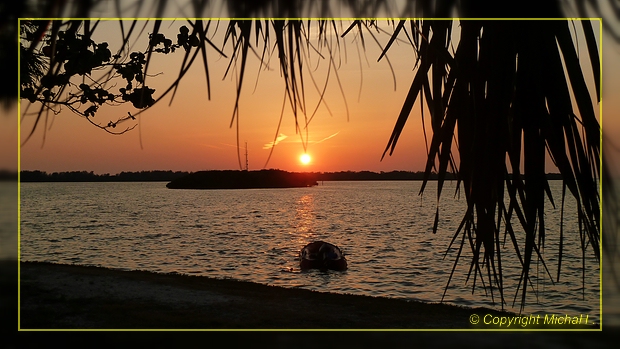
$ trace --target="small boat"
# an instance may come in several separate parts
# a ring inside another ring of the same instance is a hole
[[[301,249],[299,259],[300,257],[300,266],[301,270],[315,269],[343,271],[347,269],[347,263],[346,259],[338,247],[329,243],[321,241],[316,241],[308,244]]]

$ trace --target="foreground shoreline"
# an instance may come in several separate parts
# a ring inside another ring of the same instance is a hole
[[[495,317],[514,317],[515,314],[480,308],[469,308],[445,304],[434,304],[390,298],[337,294],[265,285],[242,281],[175,274],[163,274],[144,271],[127,271],[97,267],[36,262],[20,262],[20,330],[65,329],[221,329],[268,330],[305,330],[348,329],[355,330],[470,329],[490,330],[507,329],[482,324],[472,325],[470,319],[472,315]],[[598,326],[582,326],[570,325],[564,329],[600,330]],[[514,327],[510,329],[522,330],[526,328]]]

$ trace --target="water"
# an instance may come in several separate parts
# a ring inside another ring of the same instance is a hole
[[[101,266],[129,270],[143,270],[245,280],[265,284],[333,292],[439,302],[446,286],[461,238],[444,259],[444,254],[462,218],[466,202],[453,197],[455,183],[447,183],[439,203],[439,231],[433,235],[432,229],[437,202],[435,182],[430,182],[423,197],[418,195],[421,182],[328,182],[313,188],[237,190],[170,190],[162,183],[21,183],[21,260]],[[600,316],[599,269],[590,249],[586,255],[585,289],[582,283],[582,258],[574,200],[567,200],[564,225],[565,237],[560,283],[552,284],[540,263],[533,266],[530,276],[533,284],[524,313],[588,314],[590,320],[598,321]],[[315,240],[326,240],[341,247],[349,262],[349,270],[345,272],[299,271],[298,252],[305,244]],[[467,242],[462,257],[444,301],[458,305],[500,308],[497,290],[491,295],[478,287],[472,292],[472,279],[465,283],[471,255]],[[512,307],[521,269],[506,267],[517,263],[509,237],[505,246],[501,248],[507,304],[504,309],[519,312],[519,303]],[[557,272],[559,210],[547,205],[546,222],[548,235],[543,253],[554,279]],[[561,182],[551,182],[557,205],[560,203]]]
[[[17,260],[17,229],[18,221],[17,202],[18,182],[16,181],[0,181],[0,260]]]

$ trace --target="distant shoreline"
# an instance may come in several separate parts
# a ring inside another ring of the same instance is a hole
[[[307,173],[295,173],[277,170],[240,171],[229,170],[225,171],[203,171],[195,172],[173,180],[165,186],[170,189],[248,189],[271,188],[290,188],[309,187],[318,185],[315,174]]]
[[[196,172],[180,171],[154,171],[122,172],[114,175],[108,174],[96,174],[92,172],[82,171],[57,172],[49,173],[42,171],[21,171],[20,176],[20,182],[150,182],[169,182]],[[316,181],[419,181],[424,180],[424,171],[401,171],[379,172],[365,171],[341,171],[337,172],[297,172],[313,175]],[[547,174],[547,180],[562,180],[561,175],[557,173]],[[456,176],[449,172],[444,179],[449,180],[457,180]],[[433,173],[429,176],[428,180],[437,180],[437,174]],[[14,179],[17,179],[17,174],[15,174]]]

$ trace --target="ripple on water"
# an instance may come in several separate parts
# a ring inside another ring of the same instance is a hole
[[[440,230],[432,235],[432,226],[437,205],[435,196],[421,197],[417,195],[420,182],[330,182],[318,187],[288,190],[232,191],[172,191],[157,183],[92,183],[83,185],[56,183],[41,185],[22,184],[21,227],[21,259],[99,265],[108,267],[182,273],[220,278],[232,278],[267,284],[324,291],[422,300],[440,302],[459,247],[461,236],[443,257],[464,212],[464,203],[445,195],[440,203]],[[532,311],[583,312],[597,318],[599,313],[598,271],[592,258],[587,259],[585,300],[582,299],[582,263],[576,229],[570,226],[578,221],[565,222],[565,238],[561,281],[555,285],[548,281],[538,283],[541,287],[538,305],[534,296],[526,309]],[[341,272],[299,271],[298,251],[308,242],[321,239],[340,245],[349,262],[349,271]],[[453,276],[444,301],[467,306],[501,306],[480,288],[472,295],[473,276],[466,282],[471,253],[466,240],[459,265]],[[521,270],[507,267],[518,259],[511,257],[511,247],[509,243],[502,251],[506,299],[515,297]],[[552,251],[558,250],[557,236],[551,228],[547,233],[546,250],[552,274],[558,265]],[[561,188],[552,183],[552,190],[561,192]],[[429,182],[427,190],[433,191],[434,182]],[[446,188],[454,188],[454,184],[446,183]],[[552,212],[546,218],[551,223]],[[540,280],[547,276],[541,271]]]

